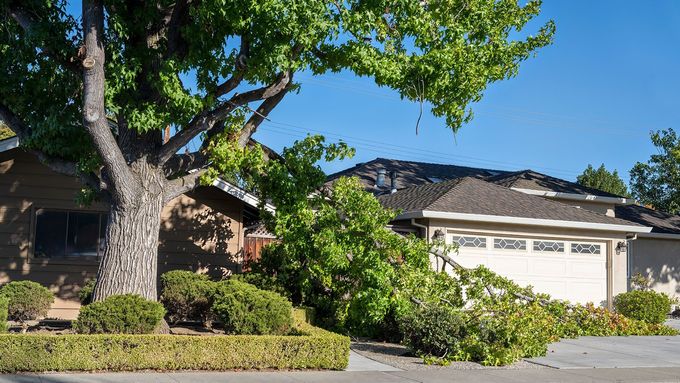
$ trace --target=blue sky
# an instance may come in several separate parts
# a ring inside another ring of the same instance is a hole
[[[482,101],[473,106],[476,117],[455,135],[445,127],[444,121],[425,114],[419,134],[414,134],[419,105],[399,100],[397,93],[377,87],[369,80],[355,77],[348,73],[318,77],[302,74],[297,78],[303,83],[300,94],[288,96],[271,115],[272,122],[264,124],[255,137],[278,151],[308,132],[323,131],[331,141],[341,137],[357,148],[357,154],[352,160],[323,165],[327,173],[340,170],[355,163],[383,157],[514,170],[529,168],[559,177],[573,180],[590,163],[618,170],[627,183],[629,170],[635,162],[645,160],[655,151],[649,140],[649,131],[676,126],[680,116],[680,48],[680,2],[671,0],[649,2],[627,1],[545,0],[541,17],[528,27],[535,29],[549,18],[555,19],[557,30],[554,44],[540,51],[538,56],[525,62],[516,78],[490,85]]]

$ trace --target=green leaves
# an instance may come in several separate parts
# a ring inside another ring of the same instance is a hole
[[[631,193],[642,205],[650,205],[659,210],[672,214],[680,212],[680,138],[673,129],[651,132],[651,139],[659,154],[653,154],[646,163],[638,162],[631,171]]]
[[[614,194],[620,196],[628,197],[629,195],[627,188],[623,180],[619,176],[617,171],[609,172],[603,164],[595,170],[592,165],[589,164],[582,174],[577,177],[577,182],[581,185]]]

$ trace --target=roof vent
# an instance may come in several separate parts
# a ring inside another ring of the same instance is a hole
[[[391,173],[390,171],[390,177],[391,183],[390,187],[391,189],[390,193],[396,193],[397,191],[397,183],[396,185],[397,179],[397,175],[398,175],[396,171],[392,171]]]
[[[385,186],[386,172],[386,170],[384,169],[379,169],[377,173],[376,184],[377,187],[381,188]]]

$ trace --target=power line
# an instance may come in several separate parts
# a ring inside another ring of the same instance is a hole
[[[481,158],[447,153],[392,144],[371,140],[347,136],[321,130],[307,128],[297,125],[274,121],[270,121],[262,124],[265,131],[298,137],[305,137],[307,133],[311,132],[321,134],[344,141],[359,149],[383,154],[387,153],[399,156],[406,154],[413,158],[417,157],[428,162],[432,162],[433,158],[449,162],[454,161],[458,163],[469,164],[477,166],[494,167],[494,166],[509,167],[516,169],[529,168],[563,174],[570,176],[575,176],[580,173],[573,171],[532,165],[519,163],[512,163],[485,159]]]

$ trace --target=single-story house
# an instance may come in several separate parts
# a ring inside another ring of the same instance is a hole
[[[69,319],[76,318],[79,308],[78,291],[87,280],[95,277],[99,262],[108,206],[101,202],[84,207],[77,204],[74,199],[81,188],[79,179],[56,173],[41,163],[34,155],[20,148],[16,137],[0,141],[0,284],[15,280],[30,279],[48,287],[57,295],[49,317]],[[218,275],[239,272],[243,264],[244,248],[249,240],[257,241],[263,234],[247,232],[247,227],[257,222],[259,201],[256,197],[224,180],[218,179],[213,185],[200,187],[169,202],[163,210],[159,246],[159,273],[174,269],[189,269]]]
[[[450,165],[377,158],[329,176],[328,183],[341,176],[354,176],[359,178],[367,191],[373,192],[385,206],[401,211],[391,225],[397,232],[413,232],[431,240],[437,238],[460,245],[454,260],[466,267],[483,265],[520,283],[534,286],[536,291],[548,293],[557,298],[578,302],[592,302],[609,306],[614,296],[629,289],[631,275],[638,272],[650,278],[653,289],[680,297],[680,217],[667,215],[636,205],[634,200],[587,187],[529,170],[515,172]],[[432,258],[433,267],[441,269],[446,267],[439,259]]]

